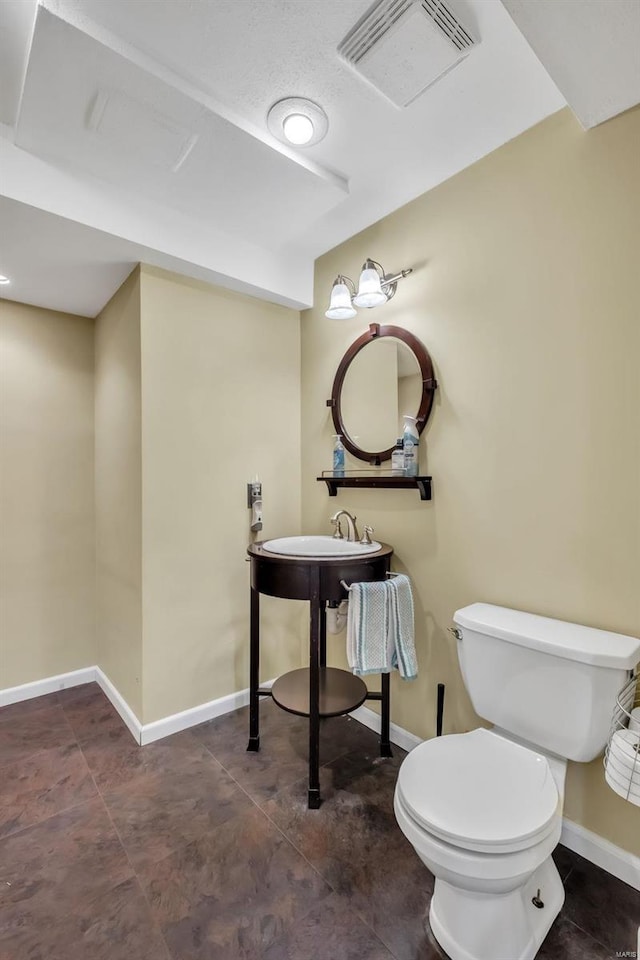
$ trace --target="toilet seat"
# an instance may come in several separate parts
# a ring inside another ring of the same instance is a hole
[[[552,832],[560,815],[559,794],[548,763],[544,756],[480,727],[469,733],[436,738],[419,745],[405,758],[398,777],[397,792],[408,815],[423,829],[450,844],[471,851],[499,854],[526,849],[543,840]]]

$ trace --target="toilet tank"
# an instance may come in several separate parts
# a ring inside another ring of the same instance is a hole
[[[458,628],[458,654],[464,681],[474,707],[479,716],[543,749],[575,761],[590,761],[602,751],[606,742],[616,695],[640,659],[640,639],[484,603],[475,603],[457,611],[453,618]]]

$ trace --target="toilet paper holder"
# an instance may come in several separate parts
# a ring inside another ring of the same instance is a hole
[[[640,807],[640,687],[638,674],[632,673],[626,683],[618,693],[612,716],[612,720],[604,755],[605,778],[609,786],[620,796]]]

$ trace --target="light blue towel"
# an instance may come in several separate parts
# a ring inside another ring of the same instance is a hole
[[[363,675],[377,673],[387,673],[391,671],[392,651],[388,649],[389,631],[388,627],[389,613],[387,584],[384,580],[350,584],[347,624],[347,658],[352,671],[356,674]]]
[[[414,608],[410,582],[407,576],[400,574],[391,578],[386,585],[388,590],[390,648],[392,649],[392,666],[398,669],[402,677],[407,680],[416,678],[418,670],[414,639]]]
[[[413,679],[417,674],[417,665],[414,642],[414,622],[413,603],[409,578],[398,574],[388,581],[376,581],[351,584],[347,624],[347,658],[352,671],[359,675],[378,673],[388,673],[396,667],[404,679]]]

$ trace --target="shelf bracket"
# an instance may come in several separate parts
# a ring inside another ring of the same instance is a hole
[[[419,490],[421,500],[425,501],[431,499],[431,477],[427,478],[416,478],[416,484]]]
[[[318,478],[323,479],[326,483],[328,491],[330,497],[337,497],[337,484],[328,478]]]

